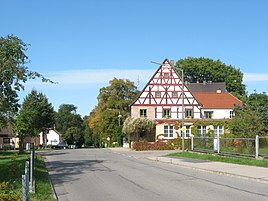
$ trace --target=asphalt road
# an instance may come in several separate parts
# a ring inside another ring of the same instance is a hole
[[[148,152],[144,153],[127,151],[123,152],[106,149],[76,149],[74,150],[58,150],[42,153],[46,158],[50,176],[58,198],[61,201],[69,200],[70,201],[155,201],[214,201],[212,200],[221,201],[263,201],[268,200],[268,185],[243,179],[194,170],[170,164],[156,162],[145,159],[146,156],[162,155],[162,152]]]

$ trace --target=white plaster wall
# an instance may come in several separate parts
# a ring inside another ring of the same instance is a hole
[[[230,111],[234,111],[231,109],[202,109],[202,115],[204,115],[204,112],[207,111],[213,111],[213,115],[212,119],[229,119],[230,117]]]
[[[60,140],[60,138],[58,134],[53,130],[50,130],[48,134],[47,133],[47,138],[48,142],[47,140],[47,145],[55,145],[59,144]]]

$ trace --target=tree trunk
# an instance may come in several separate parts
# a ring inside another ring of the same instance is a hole
[[[23,144],[24,138],[23,137],[19,137],[19,154],[25,153],[24,152],[23,148]]]

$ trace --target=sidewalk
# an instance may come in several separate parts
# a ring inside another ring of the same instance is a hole
[[[268,183],[268,168],[251,166],[242,165],[227,163],[210,161],[196,160],[198,159],[183,158],[167,157],[163,156],[157,157],[159,156],[149,156],[151,157],[147,157],[147,159],[160,162],[168,163],[181,166],[181,167],[190,168],[197,170],[205,171],[220,174],[239,177],[242,178],[256,181],[264,183]]]

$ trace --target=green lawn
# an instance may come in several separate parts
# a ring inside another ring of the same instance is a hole
[[[171,156],[180,157],[197,159],[202,160],[217,161],[221,162],[238,164],[247,165],[264,167],[268,167],[268,160],[259,160],[248,158],[242,158],[222,156],[217,155],[213,154],[204,154],[188,152],[177,152],[179,153],[175,153],[168,155]]]
[[[0,178],[0,200],[7,200],[4,198],[9,198],[8,200],[21,200],[22,193],[21,176],[24,173],[25,161],[30,159],[30,153],[20,154],[20,156],[17,152],[11,151],[0,151],[0,173],[1,171]],[[30,200],[43,201],[50,201],[54,200],[52,190],[48,178],[48,174],[41,156],[37,153],[36,168],[36,192],[30,194]]]

